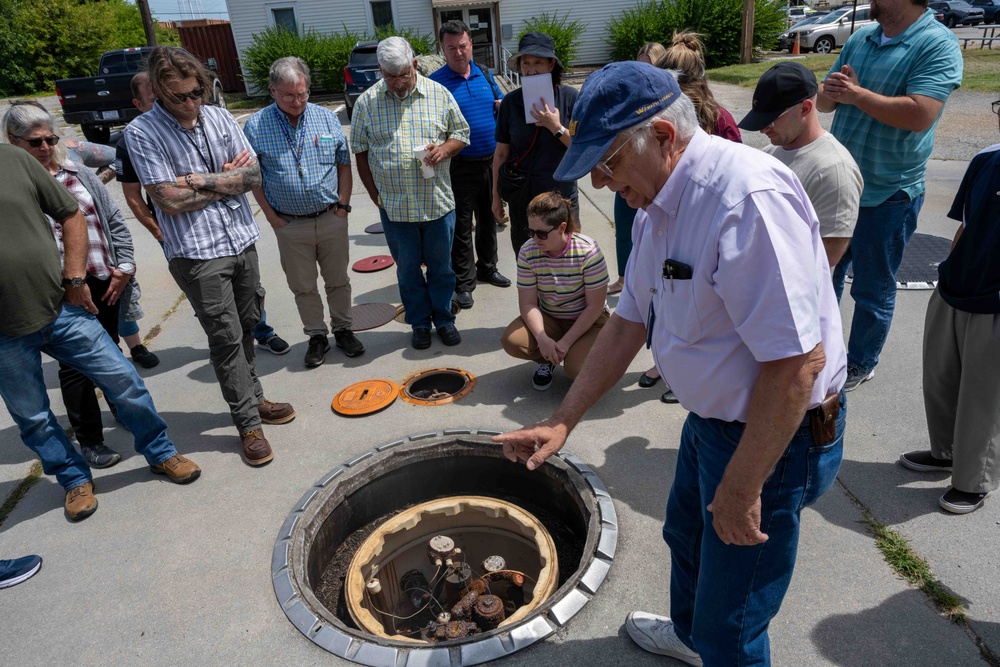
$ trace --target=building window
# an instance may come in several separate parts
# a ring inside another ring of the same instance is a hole
[[[283,28],[293,34],[298,34],[294,8],[288,7],[282,8],[271,8],[273,26],[277,28]]]
[[[394,27],[392,6],[391,0],[377,0],[370,3],[373,24],[376,30],[384,28],[388,28],[392,29]]]

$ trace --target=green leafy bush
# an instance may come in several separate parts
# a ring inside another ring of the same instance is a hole
[[[556,55],[565,67],[570,67],[575,61],[579,49],[582,34],[590,24],[583,23],[579,20],[569,21],[569,12],[565,13],[561,19],[556,11],[551,17],[546,12],[526,21],[517,37],[518,41],[526,34],[530,32],[539,32],[549,35],[553,40]]]
[[[410,27],[402,30],[389,26],[376,30],[376,39],[381,40],[391,36],[398,36],[407,40],[411,46],[416,56],[433,54],[436,50],[436,42],[434,36],[430,34],[420,34]]]
[[[739,63],[739,47],[742,24],[742,0],[644,0],[634,7],[627,9],[610,20],[607,25],[607,41],[612,48],[613,60],[631,60],[646,42],[656,41],[669,46],[674,30],[693,30],[701,34],[706,47],[706,64],[710,68]],[[753,45],[756,50],[773,48],[779,35],[787,26],[785,13],[781,11],[781,0],[755,0],[755,12]]]

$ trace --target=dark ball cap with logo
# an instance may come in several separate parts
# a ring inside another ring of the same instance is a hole
[[[681,91],[673,75],[646,63],[628,61],[608,64],[588,77],[574,106],[573,115],[568,127],[572,142],[554,174],[555,179],[561,181],[575,181],[592,170],[608,150],[619,133],[642,123],[666,108],[679,98]]]
[[[818,86],[815,75],[803,65],[793,62],[782,62],[767,70],[758,82],[752,100],[752,109],[738,124],[739,128],[751,131],[759,131],[768,126],[788,109],[817,94]]]

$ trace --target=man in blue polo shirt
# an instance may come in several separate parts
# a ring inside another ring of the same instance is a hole
[[[468,146],[452,159],[450,169],[453,190],[456,202],[456,218],[452,257],[453,269],[457,277],[454,302],[462,308],[472,308],[474,301],[472,295],[477,280],[501,287],[509,287],[512,282],[498,271],[496,224],[492,212],[492,159],[495,148],[495,111],[502,96],[492,76],[472,62],[472,42],[468,26],[463,21],[447,21],[439,29],[439,37],[447,64],[428,77],[445,86],[454,96],[463,115],[471,129],[471,139]],[[476,219],[475,240],[473,245],[473,213]]]
[[[833,278],[838,298],[842,295],[847,270],[853,262],[854,277],[850,292],[855,304],[848,349],[848,392],[874,377],[874,370],[891,325],[896,293],[895,273],[901,262],[904,249],[916,227],[918,214],[924,199],[926,163],[932,153],[935,128],[949,94],[961,85],[963,61],[956,37],[935,19],[925,0],[872,0],[870,14],[878,22],[858,30],[849,38],[823,84],[816,104],[821,112],[835,111],[831,132],[852,154],[862,173],[864,184],[853,242],[836,267]]]

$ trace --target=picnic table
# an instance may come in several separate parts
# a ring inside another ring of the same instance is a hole
[[[1000,26],[996,25],[990,26],[976,26],[977,29],[983,32],[983,37],[959,37],[962,41],[962,48],[965,49],[970,42],[974,43],[978,42],[980,50],[987,47],[992,50],[992,44],[995,40],[1000,42],[1000,36],[997,36],[996,33]]]

